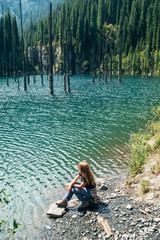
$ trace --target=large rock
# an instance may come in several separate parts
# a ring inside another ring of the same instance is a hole
[[[54,204],[51,204],[48,211],[47,210],[47,215],[50,217],[57,218],[62,217],[65,213],[66,212],[65,208],[59,207],[55,204],[57,203],[52,203]]]

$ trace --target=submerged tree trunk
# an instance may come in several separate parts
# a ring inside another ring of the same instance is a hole
[[[154,69],[154,50],[152,53],[152,60],[151,73],[151,77],[153,77]]]
[[[119,74],[118,78],[119,82],[122,82],[122,38],[120,39],[119,50]]]
[[[50,3],[50,14],[48,24],[49,28],[48,26],[49,30],[48,28],[49,32],[48,30],[49,34],[49,84],[50,94],[53,94],[53,61],[52,46],[52,3]]]
[[[22,50],[22,59],[23,69],[24,83],[24,91],[28,90],[27,89],[26,75],[25,68],[25,62],[24,49],[24,45],[23,30],[22,15],[22,13],[21,0],[19,1],[20,5],[20,11],[21,25],[21,36],[22,40],[21,38]]]
[[[43,66],[42,57],[42,53],[43,39],[43,24],[42,22],[41,28],[41,32],[42,38],[40,44],[40,60],[41,74],[41,84],[43,85],[44,84],[43,79]]]
[[[133,60],[133,78],[135,75],[135,65],[136,57],[136,53],[134,53]]]
[[[18,86],[18,90],[20,90],[19,77],[19,72],[17,70],[17,78]]]
[[[158,52],[159,50],[157,48],[156,57],[156,75],[157,77],[158,64],[158,59],[159,61],[158,56]]]
[[[98,49],[99,55],[99,60],[98,73],[98,78],[99,82],[101,80],[100,77],[101,79],[100,75],[100,71],[101,59],[101,50],[100,39],[99,41],[99,51]]]
[[[41,75],[41,84],[43,85],[44,84],[43,81],[43,70],[42,57],[42,41],[40,44],[40,61]]]
[[[63,63],[64,67],[63,65],[64,77],[64,90],[66,93],[66,59],[65,61],[66,57],[65,44],[63,44]]]
[[[110,48],[110,81],[112,78],[112,43],[111,41]]]
[[[106,56],[104,60],[104,56],[103,59],[105,71],[104,81],[107,82],[107,78],[108,68],[108,59],[107,55],[108,41],[106,37],[105,46],[105,52]]]
[[[95,68],[94,70],[95,66],[95,50],[94,45],[93,43],[92,54],[92,82],[95,83]]]
[[[15,46],[14,42],[12,42],[13,52],[13,70],[14,80],[16,83],[16,75],[15,62]]]
[[[2,9],[3,23],[3,32],[4,40],[3,38],[4,46],[4,52],[5,64],[5,68],[6,74],[5,72],[6,78],[6,82],[8,87],[9,86],[8,73],[7,58],[6,42],[5,35],[5,30],[4,19],[3,6],[2,4]]]

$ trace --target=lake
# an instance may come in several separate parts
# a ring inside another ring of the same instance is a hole
[[[7,194],[11,194],[10,201],[3,212],[0,212],[4,218],[9,217],[24,225],[18,229],[17,239],[37,239],[46,221],[46,212],[51,203],[62,196],[64,192],[64,184],[72,179],[78,172],[77,166],[80,161],[85,160],[89,163],[93,172],[96,177],[117,177],[125,174],[128,158],[128,144],[131,132],[132,131],[136,132],[144,126],[147,120],[151,118],[150,108],[160,102],[160,80],[157,78],[152,79],[130,78],[125,77],[121,85],[116,79],[106,82],[96,80],[94,85],[90,75],[84,76],[71,76],[71,93],[64,93],[63,88],[63,80],[62,76],[54,76],[54,96],[49,95],[48,81],[46,75],[44,78],[44,86],[41,85],[41,78],[37,76],[35,85],[32,78],[29,87],[25,93],[23,89],[23,81],[21,77],[20,82],[20,91],[18,90],[16,82],[11,78],[9,80],[10,87],[6,87],[6,80],[2,77],[0,81],[0,189],[4,188]]]

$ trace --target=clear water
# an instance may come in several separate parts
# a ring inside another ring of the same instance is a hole
[[[23,90],[23,82],[20,78],[20,92],[17,88],[17,83],[10,79],[10,87],[6,86],[5,78],[0,79],[0,189],[5,188],[6,192],[11,194],[10,202],[5,211],[1,213],[5,219],[8,215],[24,225],[18,230],[17,239],[39,239],[39,234],[46,220],[46,212],[50,204],[54,199],[58,198],[57,194],[61,194],[65,191],[63,187],[66,182],[71,180],[78,172],[77,166],[80,161],[85,160],[89,163],[95,176],[103,176],[107,177],[116,176],[125,172],[127,160],[128,141],[130,136],[131,131],[136,131],[143,127],[147,119],[150,119],[150,107],[159,103],[160,97],[160,79],[124,78],[122,85],[115,79],[106,83],[96,81],[95,85],[91,81],[91,76],[73,76],[71,79],[71,94],[63,92],[63,81],[62,77],[54,77],[54,96],[49,95],[48,82],[46,76],[42,87],[40,77],[37,77],[36,84],[33,84],[33,80],[31,77],[31,83],[26,93]]]

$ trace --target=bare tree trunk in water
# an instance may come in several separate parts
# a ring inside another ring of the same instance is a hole
[[[43,70],[42,57],[42,41],[40,44],[40,60],[41,74],[41,84],[44,85],[43,80]]]
[[[68,62],[68,73],[67,77],[68,87],[68,92],[71,92],[70,85],[70,74],[71,60],[71,49],[69,52],[68,59],[69,57]]]
[[[111,41],[110,48],[110,81],[112,78],[112,43]]]
[[[14,42],[12,42],[13,46],[12,44],[13,50],[13,68],[14,80],[16,83],[16,75],[15,62],[15,46]]]
[[[108,42],[106,37],[105,46],[105,52],[106,56],[105,61],[104,65],[105,63],[104,69],[105,67],[105,74],[104,81],[107,82],[107,78],[108,68],[108,61],[107,52],[108,48],[107,50],[108,46]],[[104,59],[104,57],[102,58]],[[104,61],[105,60],[103,60],[103,61]]]
[[[156,77],[157,75],[158,63],[158,59],[159,61],[158,56],[158,52],[159,50],[157,48],[156,57]]]
[[[63,53],[64,51],[63,61],[64,67],[63,65],[64,70],[63,68],[64,72],[64,90],[66,93],[66,55],[65,48],[65,44],[63,44]]]
[[[94,45],[93,43],[92,54],[92,82],[95,83],[95,68],[94,70],[95,64],[95,50]]]
[[[4,40],[3,38],[4,46],[4,54],[5,62],[5,66],[6,74],[5,72],[6,78],[6,82],[8,87],[9,86],[8,73],[7,58],[6,42],[5,35],[5,29],[4,20],[3,5],[2,6],[2,10],[3,24],[3,32]]]
[[[136,54],[134,53],[133,66],[133,78],[135,75],[135,64],[136,58]]]
[[[19,92],[20,90],[19,77],[19,71],[17,71],[17,77],[18,87]]]
[[[105,53],[103,51],[103,58],[102,56],[103,60],[102,64],[103,78],[103,82],[105,79],[105,68],[104,57]],[[104,48],[104,41],[103,43],[103,50]]]
[[[151,74],[151,78],[153,78],[154,68],[154,50],[152,53],[152,61]]]
[[[25,75],[27,75],[27,79],[28,85],[30,84],[30,80],[29,71],[29,66],[28,53],[28,46],[26,49],[26,70],[27,74]]]
[[[101,80],[100,77],[100,71],[101,57],[101,52],[100,39],[99,41],[99,50],[98,48],[99,56],[99,62],[98,75],[98,80],[100,81]]]
[[[50,3],[50,14],[48,23],[49,27],[49,84],[50,94],[53,94],[53,61],[52,46],[52,3]]]
[[[22,47],[22,59],[23,69],[24,83],[24,91],[28,90],[27,89],[26,75],[25,68],[25,62],[24,49],[24,45],[23,30],[22,15],[22,13],[21,0],[19,1],[20,5],[20,11],[21,25],[21,29],[22,41],[21,39],[22,43],[21,41]]]
[[[118,78],[119,82],[122,82],[122,38],[120,39],[119,52],[119,74]]]

